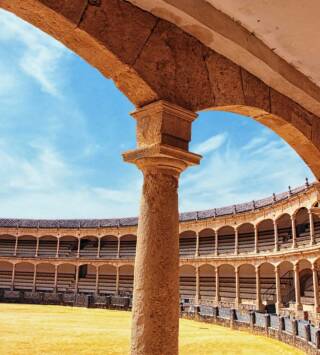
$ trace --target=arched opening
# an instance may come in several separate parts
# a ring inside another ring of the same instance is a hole
[[[215,234],[214,230],[208,228],[201,231],[200,230],[199,237],[199,255],[201,256],[210,255],[214,254],[215,250]]]
[[[265,307],[266,311],[269,313],[276,313],[275,305],[277,300],[276,299],[276,289],[275,268],[271,263],[265,262],[259,266],[260,284],[261,299],[262,303]]]
[[[255,248],[255,243],[254,226],[250,223],[243,223],[245,224],[240,225],[238,229],[238,247],[239,253],[247,253],[254,252]]]
[[[0,255],[3,256],[13,256],[14,254],[15,249],[16,237],[15,237],[11,235],[2,234],[1,236],[0,234]]]
[[[299,247],[306,245],[310,243],[310,223],[309,218],[308,209],[304,207],[302,207],[296,211],[294,216],[295,220],[296,235],[297,245]]]
[[[66,235],[68,236],[63,236],[60,238],[59,249],[59,255],[58,253],[59,258],[68,258],[75,257],[77,256],[78,244],[78,240],[79,239],[74,236]]]
[[[117,258],[118,254],[118,239],[116,236],[108,235],[107,236],[103,236],[101,239],[100,256],[102,258],[114,259]]]
[[[311,263],[307,260],[304,259],[299,261],[298,265],[299,269],[299,278],[300,288],[301,302],[303,306],[304,309],[307,310],[313,311],[313,309],[308,309],[309,304],[310,305],[314,305],[314,289],[313,280],[312,267]]]
[[[184,265],[180,267],[180,298],[183,302],[184,303],[193,303],[196,295],[196,282],[195,267],[194,267],[190,265]]]
[[[88,264],[84,264],[80,266],[79,270],[78,291],[80,293],[87,294],[91,294],[95,293],[96,289],[96,267],[92,265]]]
[[[29,235],[23,235],[18,238],[17,255],[17,256],[28,257],[35,257],[36,253],[36,250],[37,238],[33,236]]]
[[[121,237],[120,238],[120,258],[133,258],[135,257],[136,249],[136,243],[137,237],[134,235],[125,235]]]
[[[278,239],[280,250],[283,250],[292,247],[292,228],[291,217],[289,214],[285,213],[276,220],[277,227],[278,231]]]
[[[56,256],[57,250],[57,245],[58,241],[57,237],[48,235],[49,236],[43,236],[39,238],[39,245],[38,256],[40,257],[51,258]]]
[[[196,232],[189,230],[181,233],[179,239],[179,245],[180,257],[191,257],[195,256],[196,250]]]
[[[199,287],[201,304],[212,303],[215,298],[216,294],[215,295],[216,290],[215,269],[213,266],[209,265],[206,264],[199,267]]]
[[[101,266],[100,266],[98,270],[99,274],[98,289],[98,293],[100,294],[104,294],[108,295],[117,293],[116,292],[116,267],[106,264]]]
[[[241,304],[247,305],[252,307],[253,308],[256,298],[256,282],[255,267],[251,265],[247,264],[246,264],[239,266],[239,284],[240,294]]]
[[[219,294],[221,302],[226,304],[234,302],[236,297],[236,287],[235,270],[233,266],[225,264],[224,264],[220,266],[219,267]]]
[[[85,236],[80,239],[80,257],[85,258],[92,259],[97,257],[98,249],[98,239],[96,236],[92,236],[88,235],[89,236]]]
[[[269,219],[261,221],[257,226],[258,236],[258,251],[269,251],[274,250],[275,246],[274,225],[273,220]]]
[[[14,287],[12,287],[16,290],[23,291],[32,291],[33,287],[33,283],[35,266],[33,264],[25,262],[21,262],[23,263],[18,263],[15,268]]]
[[[75,291],[76,268],[76,266],[72,264],[64,263],[66,264],[61,264],[58,266],[57,277],[57,290],[58,292],[67,293],[74,293]]]
[[[280,262],[279,269],[280,280],[281,292],[281,296],[282,302],[284,307],[291,307],[295,302],[295,293],[294,280],[293,265],[291,262],[285,261],[281,263]]]
[[[235,230],[233,227],[229,226],[224,226],[217,231],[218,239],[218,254],[231,254],[235,253]]]
[[[125,265],[119,267],[119,294],[122,295],[129,295],[131,296],[133,292],[134,272],[134,267],[131,265]]]
[[[12,280],[12,276],[13,266],[11,263],[3,261],[0,261],[0,289],[9,290],[11,289]]]
[[[52,292],[54,291],[55,283],[55,266],[51,264],[47,263],[39,263],[41,264],[37,264],[36,269],[37,270],[36,275],[36,290],[42,292]]]

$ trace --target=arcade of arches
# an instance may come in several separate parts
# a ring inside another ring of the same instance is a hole
[[[46,233],[40,228],[18,227],[16,231],[3,230],[4,251],[10,255],[1,257],[1,270],[7,287],[15,288],[28,283],[25,279],[32,275],[32,289],[39,288],[47,274],[54,288],[79,290],[84,277],[95,282],[95,289],[130,290],[132,286],[132,263],[123,263],[121,255],[129,260],[134,252],[135,234],[137,238],[135,265],[131,354],[178,354],[179,278],[183,296],[192,296],[199,301],[204,294],[218,302],[229,302],[230,297],[237,306],[253,299],[247,291],[246,282],[256,290],[256,308],[269,297],[278,310],[294,301],[297,311],[308,304],[318,308],[318,294],[317,197],[317,185],[266,207],[253,206],[253,212],[234,213],[230,216],[202,219],[197,222],[181,222],[181,234],[179,247],[178,183],[180,173],[189,166],[199,164],[201,157],[190,152],[188,146],[191,139],[191,126],[197,111],[205,109],[226,110],[249,116],[272,129],[288,142],[308,165],[316,177],[320,176],[320,105],[319,87],[291,66],[280,58],[272,73],[278,68],[278,80],[269,83],[256,71],[246,68],[233,57],[232,61],[197,37],[186,32],[173,21],[169,22],[123,0],[0,0],[0,7],[14,13],[59,40],[110,78],[138,109],[132,114],[137,122],[137,149],[123,154],[124,160],[134,164],[143,172],[144,180],[138,227],[124,227],[123,237],[115,238],[122,229],[112,227],[102,235],[100,229],[81,238],[86,228],[78,228],[77,234],[58,229],[59,237],[50,230]],[[81,258],[96,259],[91,262],[81,262]],[[276,85],[281,81],[292,89],[286,90],[286,85]],[[115,254],[120,257],[115,262],[111,256]],[[296,204],[299,208],[295,214],[292,209]],[[101,256],[111,259],[107,264]],[[182,256],[179,269],[179,249]],[[270,278],[275,273],[275,284]]]

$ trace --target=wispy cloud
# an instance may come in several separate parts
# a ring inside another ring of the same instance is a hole
[[[227,133],[223,133],[214,136],[199,144],[194,146],[193,149],[193,150],[199,154],[206,154],[218,149],[226,140],[227,138]]]
[[[17,58],[18,63],[21,70],[36,81],[41,87],[43,91],[55,96],[60,96],[59,87],[63,81],[63,76],[59,75],[58,66],[61,58],[68,55],[68,51],[58,42],[50,40],[48,42],[48,37],[43,33],[17,18],[13,15],[1,10],[0,23],[0,38],[1,42],[16,41],[20,44],[20,52]]]

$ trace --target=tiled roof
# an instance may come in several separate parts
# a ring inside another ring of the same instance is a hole
[[[128,217],[130,218],[106,219],[60,219],[56,220],[38,219],[19,219],[7,218],[0,219],[0,227],[11,228],[17,227],[28,228],[92,228],[107,227],[130,226],[136,226],[138,222],[138,217]],[[286,192],[281,193],[262,199],[235,205],[200,211],[190,212],[185,212],[180,214],[180,221],[187,221],[200,220],[222,216],[226,216],[235,214],[247,212],[269,206],[277,202],[285,200],[292,196],[308,189],[313,185],[311,183],[310,187],[302,186],[292,189]]]

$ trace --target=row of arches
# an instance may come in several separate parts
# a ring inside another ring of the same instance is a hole
[[[255,225],[252,223],[245,223],[235,227],[230,225],[223,226],[216,230],[209,228],[203,230],[198,233],[192,230],[183,231],[180,236],[180,255],[185,257],[196,256],[235,254],[252,253],[283,250],[290,248],[295,248],[307,245],[312,245],[320,241],[320,220],[318,216],[314,215],[306,208],[304,207],[297,210],[295,214],[291,215],[284,213],[276,219],[266,219],[261,221]]]
[[[314,215],[306,207],[298,209],[293,215],[285,213],[276,219],[266,219],[255,225],[251,223],[245,223],[236,227],[227,225],[215,230],[211,228],[204,229],[199,232],[188,230],[180,233],[180,256],[184,257],[237,254],[284,250],[288,248],[295,248],[320,242],[320,220],[318,216]],[[17,236],[1,234],[0,239],[0,256],[10,256],[56,258],[84,258],[89,259],[102,258],[106,259],[121,258],[134,258],[136,247],[136,236],[132,234],[124,235],[120,237],[109,235],[100,237],[95,235],[90,235],[79,237],[69,235],[59,237],[51,235],[36,237],[32,235],[23,235]]]
[[[264,262],[257,266],[249,264],[243,264],[239,266],[224,264],[217,266],[205,264],[196,267],[188,264],[180,266],[180,296],[182,300],[204,304],[231,304],[236,307],[242,307],[258,309],[274,307],[279,311],[281,307],[289,307],[293,305],[299,309],[308,306],[319,307],[318,274],[320,260],[312,261],[303,259],[293,263],[286,260],[276,265]],[[46,263],[41,263],[34,264],[26,262],[13,263],[1,261],[0,266],[0,289],[27,291],[97,294],[132,294],[134,271],[133,265],[123,265],[118,267],[108,264],[96,266],[85,264],[77,265],[69,263],[54,264]]]

